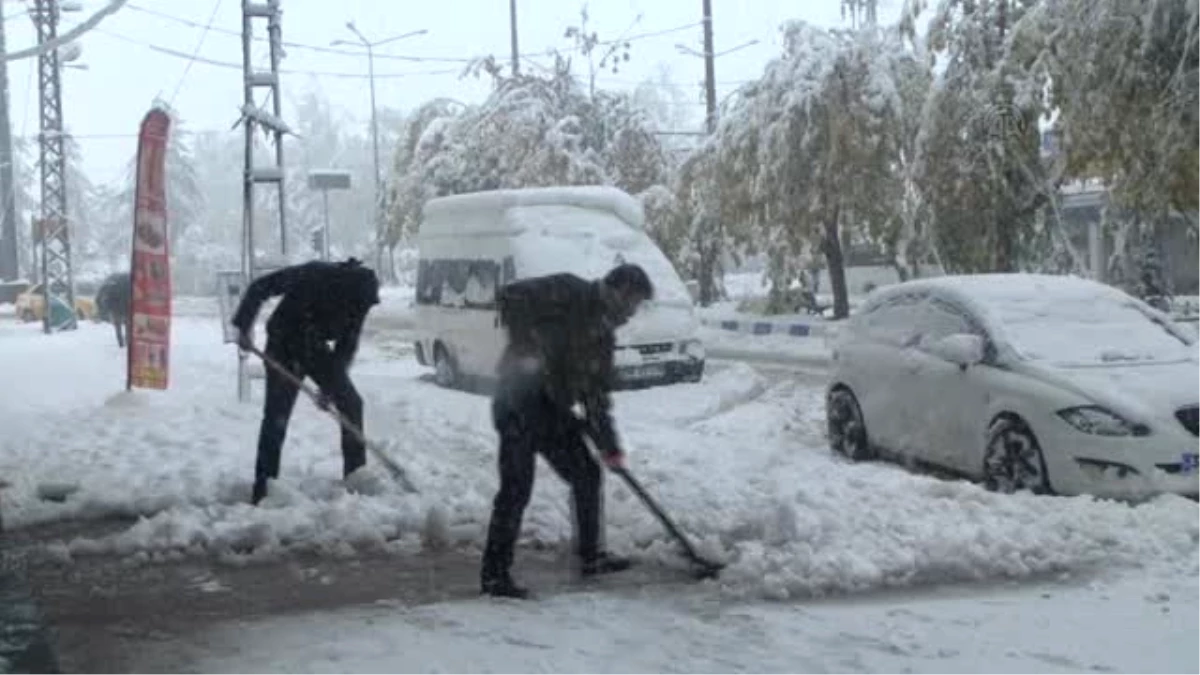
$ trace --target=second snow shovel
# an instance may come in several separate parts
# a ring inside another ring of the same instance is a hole
[[[716,578],[725,565],[704,558],[697,553],[690,541],[626,468],[622,467],[615,467],[610,469],[619,475],[639,497],[683,548],[686,556],[697,568],[692,572],[697,579]]]
[[[407,491],[411,493],[418,492],[402,467],[389,456],[378,445],[367,439],[361,429],[349,420],[333,406],[329,406],[327,410],[336,420],[342,428],[348,431],[366,446],[386,468],[393,478]],[[255,346],[250,345],[248,351],[259,357],[268,366],[284,377],[310,397],[314,403],[321,402],[319,393],[277,361]]]

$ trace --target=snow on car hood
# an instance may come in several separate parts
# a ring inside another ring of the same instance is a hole
[[[1024,369],[1030,374],[1042,380],[1071,390],[1083,397],[1120,412],[1142,419],[1150,417],[1171,417],[1179,407],[1196,404],[1200,398],[1200,372],[1197,357],[1171,362],[1137,363],[1103,366],[1057,366],[1040,363],[1026,363]]]
[[[691,307],[681,307],[672,303],[662,303],[651,301],[643,306],[631,319],[627,324],[618,329],[616,334],[618,346],[628,346],[672,342],[694,338],[698,329],[698,321]]]

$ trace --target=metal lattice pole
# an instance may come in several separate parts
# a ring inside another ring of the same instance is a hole
[[[70,226],[67,217],[67,197],[59,54],[56,48],[39,54],[38,70],[40,125],[39,143],[40,147],[41,214],[36,232],[41,243],[41,272],[43,299],[43,328],[46,333],[77,328],[71,258]],[[56,38],[59,12],[58,0],[35,0],[32,15],[40,45]]]
[[[279,65],[283,55],[282,49],[280,0],[253,1],[242,0],[243,83],[244,95],[242,110],[245,135],[243,185],[242,275],[246,285],[258,275],[255,253],[255,224],[254,220],[255,188],[259,183],[275,184],[278,191],[278,219],[280,254],[287,256],[286,202],[283,148],[283,136],[290,131],[281,118],[282,101],[280,91]],[[270,69],[265,71],[254,70],[252,57],[253,35],[253,22],[254,18],[266,18],[268,23]],[[256,166],[254,155],[254,134],[257,129],[264,129],[274,141],[274,165]],[[239,353],[238,386],[239,401],[249,398],[249,385],[245,353]],[[255,92],[261,88],[267,89],[272,100],[272,111],[267,111],[254,101]]]

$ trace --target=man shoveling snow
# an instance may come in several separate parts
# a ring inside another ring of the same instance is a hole
[[[252,501],[256,505],[267,495],[267,481],[278,477],[281,451],[291,414],[299,392],[299,383],[307,374],[320,387],[319,405],[326,410],[331,405],[357,429],[362,430],[363,402],[347,372],[357,350],[363,324],[371,308],[380,302],[378,278],[373,271],[352,258],[341,263],[314,261],[281,269],[258,278],[248,287],[231,322],[239,331],[239,346],[255,353],[252,330],[257,315],[264,301],[276,296],[283,296],[268,321],[265,357],[288,371],[268,367],[266,371],[266,395],[258,445]],[[343,427],[341,443],[344,463],[344,478],[366,464],[366,447],[361,434]]]
[[[498,367],[499,381],[492,406],[493,420],[500,437],[499,458],[500,487],[495,497],[481,573],[482,592],[495,596],[525,598],[529,591],[515,583],[510,574],[516,540],[533,485],[536,455],[540,453],[573,490],[581,573],[591,575],[627,570],[631,561],[601,551],[602,470],[587,447],[583,434],[590,436],[610,467],[621,467],[624,460],[610,414],[614,372],[615,330],[629,320],[642,302],[653,297],[653,286],[642,268],[627,264],[616,267],[603,279],[591,282],[567,273],[523,280],[507,285],[497,294],[501,321],[508,331],[509,341]],[[585,419],[578,419],[573,410],[578,404],[584,408]]]

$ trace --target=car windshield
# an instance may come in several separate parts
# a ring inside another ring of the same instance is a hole
[[[1061,295],[1052,292],[1038,295],[1020,296],[1014,295],[987,299],[988,308],[999,322],[1008,341],[1026,359],[1066,365],[1094,365],[1127,362],[1150,362],[1173,361],[1189,358],[1193,351],[1188,344],[1138,307],[1132,299],[1125,300],[1108,294],[1098,293]]]
[[[546,205],[512,208],[507,217],[526,226],[525,232],[516,238],[515,247],[519,249],[518,276],[525,277],[570,272],[589,279],[600,278],[619,263],[639,264],[647,273],[655,287],[655,302],[691,305],[691,297],[672,265],[644,232],[631,227],[612,214],[602,211],[571,206]]]

